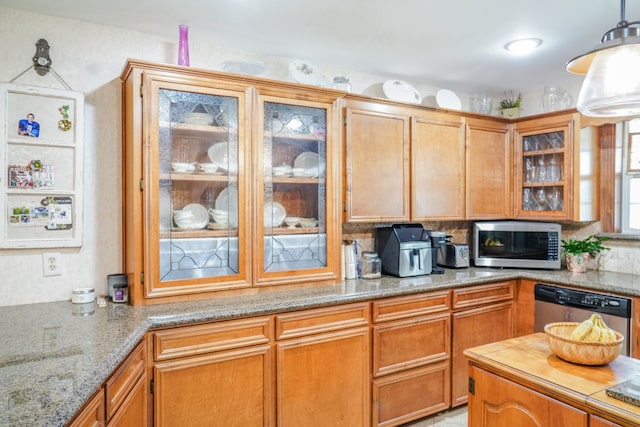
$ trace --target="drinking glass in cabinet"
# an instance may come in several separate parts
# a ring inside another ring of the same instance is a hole
[[[236,185],[238,170],[238,98],[218,95],[165,89],[160,89],[158,99],[158,137],[156,153],[160,180],[158,193],[159,257],[160,277],[161,281],[220,276],[234,274],[239,270],[239,249],[237,227],[238,198]],[[210,209],[224,210],[227,215],[226,221],[212,219]]]
[[[327,266],[327,254],[325,228],[326,208],[325,192],[326,180],[324,172],[326,161],[326,128],[327,114],[326,109],[272,102],[264,102],[264,145],[263,158],[264,175],[263,194],[264,216],[263,228],[264,232],[264,271],[269,272],[320,268]]]

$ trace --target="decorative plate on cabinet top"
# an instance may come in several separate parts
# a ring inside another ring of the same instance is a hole
[[[218,164],[220,169],[228,170],[228,172],[233,174],[237,173],[237,163],[231,163],[229,157],[229,144],[226,142],[220,142],[212,145],[207,151],[209,159],[214,163]]]
[[[255,76],[259,75],[265,72],[266,67],[264,63],[260,61],[225,61],[222,65],[222,69],[226,72],[238,74],[248,75]]]
[[[192,225],[188,228],[200,229],[205,228],[209,222],[209,215],[208,211],[206,207],[198,203],[192,203],[185,206],[182,210],[185,211],[189,211],[193,213],[193,220]]]
[[[290,63],[289,70],[292,77],[296,82],[308,85],[321,86],[323,82],[323,77],[321,71],[314,65],[308,61],[300,60],[295,60]]]
[[[394,101],[412,103],[420,103],[422,99],[418,90],[408,83],[398,80],[386,80],[383,85],[383,92],[387,98]]]
[[[284,220],[286,216],[286,211],[284,207],[279,203],[275,201],[265,201],[264,222],[265,228],[275,228],[280,226]]]
[[[459,97],[455,93],[450,90],[446,89],[439,89],[436,94],[436,100],[438,107],[446,109],[455,110],[461,110],[461,101]]]

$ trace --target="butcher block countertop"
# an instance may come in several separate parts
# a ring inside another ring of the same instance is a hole
[[[574,406],[585,408],[590,412],[609,415],[632,425],[640,425],[640,407],[609,397],[606,393],[607,388],[628,380],[640,375],[640,360],[619,355],[613,362],[603,366],[588,366],[575,364],[564,361],[553,354],[549,348],[544,333],[536,333],[531,335],[524,336],[468,349],[463,353],[473,364],[512,381]]]

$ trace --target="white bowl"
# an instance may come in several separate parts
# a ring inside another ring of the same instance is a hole
[[[174,218],[186,219],[190,218],[192,219],[194,218],[194,214],[192,211],[188,210],[175,210],[173,213]]]
[[[300,217],[286,217],[284,220],[285,224],[289,227],[292,228],[297,226],[300,222]]]
[[[306,172],[306,169],[304,168],[295,168],[291,169],[291,171],[294,176],[304,176]]]
[[[191,172],[195,171],[195,164],[193,163],[176,162],[172,162],[171,165],[173,171],[176,172]]]
[[[273,175],[278,176],[286,175],[287,174],[291,173],[292,169],[291,166],[288,166],[285,165],[281,166],[272,167]]]
[[[198,163],[197,167],[201,172],[208,173],[215,173],[218,169],[218,164],[216,163]]]
[[[212,219],[217,223],[227,223],[229,218],[229,215],[227,211],[218,209],[211,208],[210,210],[209,208],[209,215],[210,213]]]
[[[317,227],[318,223],[318,220],[314,218],[301,218],[300,220],[300,224],[302,228],[313,228]]]
[[[187,229],[194,228],[194,221],[193,217],[189,218],[174,218],[174,220],[176,224],[179,228]]]

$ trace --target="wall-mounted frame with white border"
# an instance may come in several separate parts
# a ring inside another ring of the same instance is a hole
[[[82,246],[83,222],[83,178],[84,94],[73,91],[4,83],[0,85],[0,116],[4,121],[0,143],[0,244],[0,248],[49,248]]]

